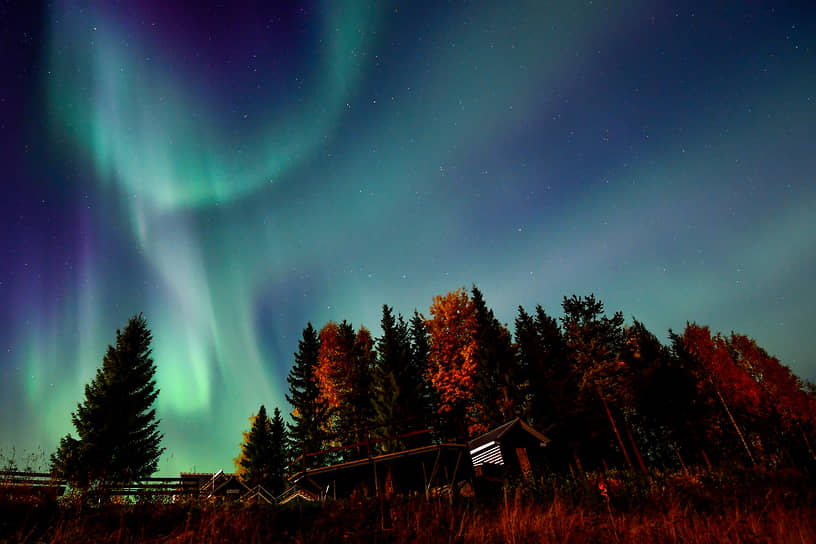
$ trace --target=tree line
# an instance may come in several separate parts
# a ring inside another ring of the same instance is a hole
[[[409,321],[385,304],[382,309],[381,337],[374,339],[366,327],[330,321],[318,331],[309,323],[303,330],[288,378],[291,422],[285,426],[277,408],[274,438],[267,432],[275,459],[297,459],[292,471],[311,464],[348,460],[375,453],[410,447],[428,439],[410,431],[430,426],[433,439],[463,442],[518,416],[544,432],[553,440],[548,447],[552,471],[593,470],[615,466],[644,473],[651,467],[717,466],[726,463],[812,469],[816,464],[812,443],[816,426],[816,389],[745,335],[713,333],[708,327],[689,322],[681,333],[670,331],[666,346],[640,321],[625,324],[621,311],[608,315],[594,295],[564,297],[557,320],[538,305],[530,312],[519,306],[512,334],[487,305],[481,291],[475,285],[469,292],[462,288],[434,298],[427,316],[415,311]],[[237,462],[249,476],[249,466],[274,466],[253,455],[255,424],[271,429],[271,420],[261,424],[257,415]],[[285,462],[267,470],[276,477],[264,483],[276,489],[284,484]],[[319,459],[307,453],[329,450]]]
[[[512,333],[495,316],[476,286],[469,291],[462,288],[434,298],[427,315],[415,311],[408,321],[386,304],[382,307],[381,336],[375,339],[364,326],[330,322],[317,331],[310,322],[303,330],[287,380],[290,423],[277,407],[270,418],[263,405],[254,417],[235,461],[238,472],[248,485],[262,484],[274,493],[283,489],[288,472],[319,463],[343,461],[425,444],[428,440],[462,442],[518,416],[547,434],[551,441],[547,448],[552,471],[593,470],[617,466],[634,471],[657,467],[715,466],[728,463],[814,470],[816,464],[813,442],[816,431],[816,388],[744,335],[714,333],[707,327],[688,322],[681,333],[670,331],[666,346],[640,321],[625,324],[621,311],[609,316],[594,295],[564,297],[558,319],[538,305],[530,312],[519,306]],[[78,437],[66,434],[50,461],[53,474],[83,488],[103,482],[129,482],[153,474],[163,449],[154,404],[158,394],[150,344],[152,337],[142,314],[132,317],[109,348],[94,379],[85,388],[85,399],[71,416]]]

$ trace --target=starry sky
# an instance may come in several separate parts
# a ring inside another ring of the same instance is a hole
[[[0,4],[0,180],[0,450],[53,452],[106,349],[132,314],[143,312],[151,328],[160,395],[157,404],[166,449],[159,472],[230,469],[249,418],[261,403],[287,411],[285,380],[304,324],[346,319],[378,334],[382,303],[402,313],[426,312],[433,296],[476,283],[501,320],[512,325],[517,305],[540,305],[558,317],[563,295],[595,293],[609,309],[640,320],[663,339],[689,321],[747,334],[805,378],[816,379],[816,289],[816,143],[816,10],[812,3],[635,1],[471,2],[243,2],[90,2],[59,0]]]

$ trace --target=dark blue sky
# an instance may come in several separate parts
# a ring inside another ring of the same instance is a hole
[[[563,295],[595,293],[613,311],[641,320],[661,337],[690,321],[747,334],[805,378],[816,378],[814,323],[816,152],[809,128],[816,125],[816,10],[808,5],[759,3],[607,2],[339,2],[275,5],[238,2],[167,8],[167,3],[59,2],[0,7],[4,69],[0,85],[0,132],[3,190],[0,206],[0,448],[53,450],[113,334],[135,313],[143,311],[153,330],[160,394],[158,408],[168,450],[161,471],[229,469],[249,417],[261,403],[285,409],[285,379],[304,324],[346,319],[377,332],[382,303],[404,314],[426,311],[434,295],[476,283],[501,319],[512,324],[517,306],[541,305],[558,317]]]

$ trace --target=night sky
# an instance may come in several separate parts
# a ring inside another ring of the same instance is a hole
[[[0,425],[0,450],[54,450],[109,343],[131,315],[143,311],[153,332],[165,453],[159,472],[230,469],[249,418],[261,403],[287,411],[285,381],[303,326],[345,319],[378,335],[382,303],[406,315],[427,310],[433,296],[476,283],[501,320],[512,325],[518,304],[531,310],[538,303],[557,317],[563,295],[594,293],[611,310],[639,319],[663,339],[690,321],[748,335],[803,377],[816,379],[816,212],[816,6],[761,2],[362,2],[141,2],[7,2],[0,5]]]

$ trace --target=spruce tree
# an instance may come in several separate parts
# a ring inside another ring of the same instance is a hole
[[[74,485],[85,486],[106,481],[123,483],[150,476],[156,470],[159,457],[164,450],[159,446],[163,436],[158,430],[159,421],[152,406],[159,393],[154,378],[156,370],[151,354],[150,342],[153,338],[141,313],[132,317],[123,331],[116,330],[116,346],[109,346],[101,367],[94,378],[85,388],[85,400],[71,416],[78,438],[68,435],[62,438],[58,449],[51,457],[51,469],[54,474],[67,479]]]
[[[320,346],[317,334],[311,323],[308,323],[302,334],[302,338],[299,342],[299,350],[294,354],[295,362],[287,378],[289,385],[289,393],[286,398],[293,408],[292,414],[293,424],[289,424],[289,439],[293,457],[297,457],[303,453],[321,450],[323,431],[328,423],[328,406],[322,397],[314,374],[317,366]]]
[[[363,429],[371,424],[373,416],[372,395],[372,374],[375,363],[374,341],[366,328],[360,327],[356,335],[351,355],[349,374],[346,381],[347,390],[343,396],[343,401],[338,412],[338,432],[342,433],[341,438],[347,443],[353,441],[360,445],[365,439]],[[367,454],[359,445],[356,449],[346,450],[342,456],[346,459],[351,459]]]
[[[287,462],[287,437],[284,422],[279,409],[275,407],[272,419],[268,416],[265,406],[261,405],[257,414],[251,418],[252,424],[250,431],[246,433],[240,456],[236,460],[241,478],[248,486],[262,485],[268,492],[277,493],[282,492],[286,484]]]
[[[250,486],[262,485],[268,486],[273,467],[272,452],[272,425],[264,405],[261,405],[258,412],[252,419],[252,426],[242,446],[241,455],[238,460],[239,470],[243,481]]]
[[[410,361],[410,373],[415,376],[418,384],[420,413],[426,426],[436,422],[436,403],[433,388],[428,376],[430,345],[427,328],[424,319],[415,309],[409,325],[409,337],[411,354]]]
[[[523,395],[520,387],[521,377],[509,332],[496,318],[493,311],[487,307],[481,291],[475,285],[471,291],[475,314],[475,350],[476,372],[474,378],[474,393],[477,405],[481,412],[482,422],[490,428],[500,425],[515,416],[521,414],[523,407]]]
[[[381,324],[383,334],[377,341],[377,356],[374,377],[374,394],[372,398],[375,414],[375,420],[379,427],[379,434],[386,436],[395,436],[407,430],[411,424],[409,420],[420,415],[418,382],[411,369],[411,349],[408,333],[408,328],[401,315],[395,318],[390,307],[383,305]],[[384,450],[394,450],[404,447],[400,442],[384,443]]]
[[[280,411],[276,406],[271,419],[271,453],[270,457],[272,469],[270,474],[269,491],[277,494],[283,491],[287,486],[288,463],[289,459],[288,450],[288,437],[285,424]]]

